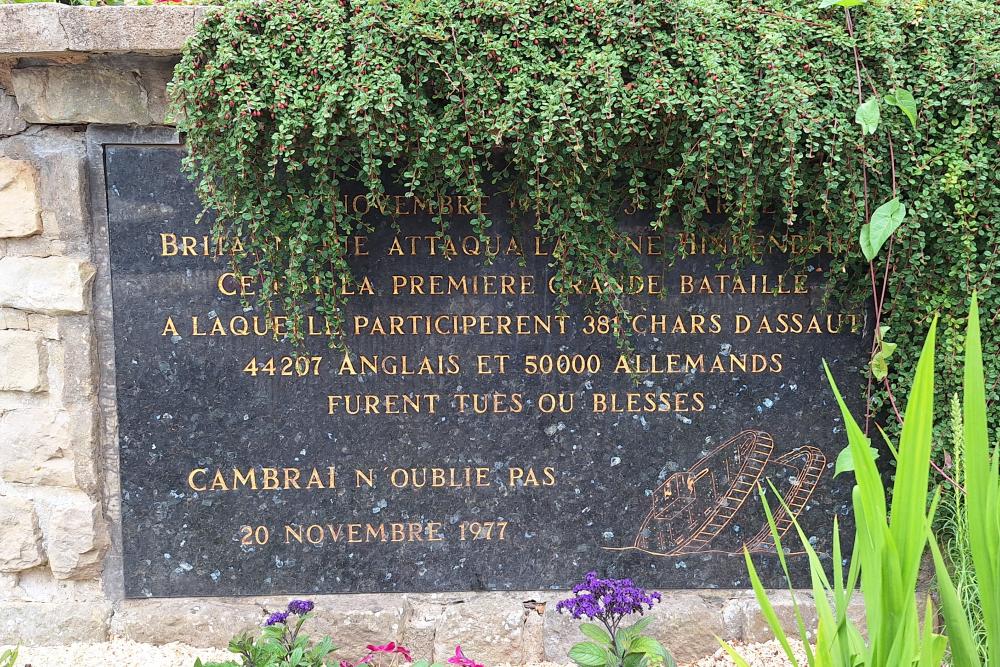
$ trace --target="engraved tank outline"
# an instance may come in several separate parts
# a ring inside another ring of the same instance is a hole
[[[724,538],[731,543],[733,531],[723,534],[751,497],[759,504],[755,490],[762,488],[765,479],[772,481],[791,513],[772,499],[771,506],[779,536],[783,537],[806,506],[816,488],[825,468],[826,458],[822,451],[812,445],[803,445],[772,459],[774,441],[770,434],[763,431],[747,429],[728,439],[700,458],[686,470],[673,473],[656,488],[652,495],[652,506],[630,546],[613,550],[638,550],[654,556],[673,557],[704,553],[741,554],[743,547],[754,553],[775,553],[774,539],[765,520],[757,531],[744,531],[751,536],[741,542],[739,547],[719,544]],[[785,475],[770,474],[785,471]],[[780,485],[788,486],[782,492]]]

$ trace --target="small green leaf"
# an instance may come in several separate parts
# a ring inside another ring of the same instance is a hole
[[[649,616],[644,616],[637,621],[626,628],[628,630],[636,635],[644,631],[651,623],[653,619]]]
[[[888,374],[888,365],[886,357],[883,352],[880,350],[873,355],[870,366],[873,377],[880,382],[886,378]]]
[[[873,377],[880,382],[888,376],[888,361],[897,348],[897,344],[885,342],[885,337],[889,331],[889,326],[880,326],[877,335],[877,348],[875,353],[872,358],[870,366]]]
[[[834,476],[835,477],[842,473],[851,472],[855,470],[851,448],[848,446],[841,450],[836,460]],[[869,446],[869,450],[871,454],[872,460],[877,460],[879,456],[879,452],[876,448]]]
[[[590,639],[596,642],[611,645],[613,642],[611,635],[606,630],[595,624],[591,623],[582,623],[580,626],[580,631]]]
[[[910,121],[913,128],[916,129],[917,123],[917,108],[915,100],[911,92],[905,89],[897,88],[893,93],[885,96],[885,102],[900,109],[907,117]]]
[[[867,135],[874,134],[880,122],[880,109],[877,97],[871,97],[859,106],[856,112],[855,121],[862,126],[863,135]]]
[[[629,652],[636,653],[640,653],[648,656],[659,657],[666,653],[664,647],[656,640],[650,637],[641,636],[634,639],[629,646]]]
[[[723,640],[717,638],[730,658],[735,662],[738,667],[750,667],[748,663],[739,654],[732,646]]]
[[[905,207],[897,197],[877,208],[871,217],[871,221],[862,227],[860,238],[860,243],[863,254],[870,262],[874,259],[883,245],[902,223],[905,217]]]
[[[634,623],[618,630],[614,639],[615,645],[623,650],[628,648],[631,644],[649,625],[652,621],[652,617],[644,616]]]
[[[570,650],[568,655],[573,661],[582,667],[604,667],[609,661],[611,656],[607,650],[591,642],[581,642],[574,645]]]
[[[626,655],[622,661],[622,667],[643,667],[647,663],[646,656],[640,653],[631,653]]]
[[[886,341],[885,338],[891,328],[887,326],[880,326],[877,339],[878,343],[878,354],[884,362],[888,362],[896,350],[898,346],[897,344]]]

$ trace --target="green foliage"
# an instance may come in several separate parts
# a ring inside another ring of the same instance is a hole
[[[941,542],[945,560],[960,604],[966,611],[980,657],[985,658],[987,649],[983,614],[971,551],[964,485],[966,481],[966,463],[962,419],[962,406],[956,393],[951,400],[951,453],[953,465],[950,471],[955,484],[946,484],[939,506],[936,533]]]
[[[855,122],[859,124],[864,135],[874,134],[876,131],[880,122],[880,109],[877,97],[871,97],[859,106],[855,114]]]
[[[847,8],[865,4],[868,0],[823,0],[820,4],[820,8],[823,9],[833,6],[838,6]]]
[[[942,313],[943,399],[958,386],[957,355],[963,336],[958,323],[974,287],[988,307],[1000,306],[1000,285],[995,283],[1000,251],[994,220],[1000,219],[1000,43],[1000,6],[989,0],[907,0],[873,3],[770,0],[687,0],[649,3],[636,0],[301,0],[241,0],[213,11],[186,47],[172,87],[190,154],[186,166],[205,204],[216,212],[216,232],[241,238],[246,251],[233,259],[242,271],[261,280],[256,307],[297,320],[312,304],[339,331],[345,299],[338,286],[352,278],[343,240],[367,225],[341,198],[349,181],[376,200],[389,188],[410,197],[446,192],[475,196],[493,185],[510,194],[546,243],[559,243],[551,262],[558,286],[620,276],[628,260],[616,222],[625,206],[635,206],[658,229],[698,231],[717,202],[724,206],[732,254],[752,258],[761,210],[773,210],[789,232],[803,235],[810,250],[799,261],[832,246],[831,286],[840,296],[861,300],[872,293],[865,253],[876,259],[872,274],[889,276],[882,318],[903,349],[888,378],[897,392],[905,394],[920,333],[935,312]],[[985,341],[989,399],[999,400],[1000,339]],[[865,99],[887,113],[865,112],[867,136],[852,119]],[[608,292],[597,308],[623,311],[622,296]],[[888,407],[884,385],[876,385],[870,412]],[[871,202],[891,207],[868,222]],[[869,223],[866,248],[858,242],[863,224]],[[485,233],[490,221],[479,215],[474,226]],[[889,249],[874,254],[895,229]]]
[[[852,494],[856,522],[854,548],[845,581],[838,529],[834,521],[833,574],[832,583],[798,522],[792,520],[810,562],[813,599],[817,606],[818,626],[811,636],[795,603],[795,617],[810,667],[839,667],[905,665],[938,667],[949,645],[953,664],[968,667],[1000,663],[1000,493],[1000,448],[989,448],[978,302],[973,295],[966,339],[963,410],[952,418],[962,436],[956,436],[956,460],[965,462],[956,473],[965,483],[965,494],[954,488],[950,507],[957,534],[967,546],[959,545],[961,583],[957,588],[931,529],[938,506],[939,494],[928,504],[928,486],[933,433],[934,362],[937,321],[932,324],[917,365],[898,447],[892,449],[897,458],[897,472],[891,494],[891,507],[869,441],[848,410],[827,368],[845,422],[851,461],[836,466],[854,470],[857,482]],[[933,605],[928,597],[921,622],[915,595],[918,573],[928,542],[934,562],[947,635],[935,634]],[[762,585],[748,551],[745,556],[753,587],[768,623],[794,665],[798,665],[784,631]],[[847,616],[847,606],[859,581],[865,604],[867,639]],[[786,577],[788,571],[776,524],[765,498],[764,508]],[[746,664],[730,646],[724,645],[742,666]],[[978,595],[964,587],[978,587]],[[815,636],[815,650],[808,645]],[[972,606],[962,600],[977,600]]]
[[[890,328],[882,325],[877,333],[876,344],[876,351],[871,360],[871,372],[874,378],[879,381],[883,380],[888,376],[889,368],[888,363],[898,346],[898,344],[886,341],[885,338]]]
[[[7,649],[0,653],[0,667],[15,667],[19,652],[19,646],[11,649]]]
[[[613,637],[605,628],[593,623],[582,623],[579,630],[591,640],[574,644],[569,653],[569,658],[581,667],[676,667],[676,663],[662,644],[653,638],[641,634],[653,619],[646,617],[629,626],[617,630]]]
[[[223,4],[225,0],[110,0],[0,0],[0,4],[20,4],[51,3],[75,6],[123,6],[127,5],[148,6],[156,4],[173,5],[200,5],[204,4],[217,5]]]
[[[934,321],[925,342],[911,389],[897,452],[897,470],[890,502],[867,437],[846,406],[828,368],[827,373],[844,418],[856,481],[852,496],[856,525],[853,552],[845,581],[838,526],[834,521],[833,571],[832,582],[798,522],[793,522],[809,559],[813,593],[818,619],[814,650],[809,646],[810,636],[796,605],[795,615],[810,667],[839,667],[905,665],[938,667],[946,650],[947,638],[934,632],[933,607],[928,597],[922,622],[914,593],[936,503],[927,504],[933,422],[935,336],[938,322]],[[748,551],[745,556],[755,593],[766,618],[794,665],[798,666],[785,634],[757,574]],[[867,638],[846,614],[858,582],[865,601]],[[776,524],[765,500],[765,511],[787,577],[788,571]]]
[[[876,208],[872,215],[870,222],[863,225],[861,229],[860,240],[860,245],[865,258],[871,261],[878,255],[879,251],[904,221],[906,211],[905,207],[896,197]]]
[[[263,627],[258,637],[246,632],[234,636],[227,647],[229,651],[239,656],[240,662],[232,661],[203,663],[200,659],[196,660],[194,667],[323,667],[329,664],[335,648],[331,639],[327,636],[314,644],[307,635],[301,632],[302,626],[311,614],[291,617],[295,620],[291,625],[282,622]]]
[[[978,587],[978,609],[966,609],[936,542],[931,535],[931,543],[942,604],[942,610],[951,641],[952,654],[955,664],[972,667],[985,664],[1000,665],[1000,511],[1000,447],[990,448],[987,424],[987,409],[978,303],[974,295],[969,319],[965,356],[962,420],[962,439],[965,461],[964,474],[966,497],[960,507],[973,567],[972,575]],[[985,642],[978,642],[975,629],[980,623],[985,637]]]
[[[77,6],[118,6],[126,4],[123,0],[0,0],[0,4],[21,4],[48,3],[63,4]]]
[[[912,93],[905,89],[896,89],[894,93],[885,96],[884,101],[888,104],[895,106],[903,112],[911,123],[913,129],[916,130],[917,126],[917,109],[916,102]]]

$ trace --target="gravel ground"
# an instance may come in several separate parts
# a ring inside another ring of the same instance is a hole
[[[45,647],[21,647],[16,667],[191,667],[197,657],[207,660],[229,659],[233,655],[225,651],[197,648],[177,643],[156,646],[125,640],[116,640],[108,643],[75,643],[67,646]]]
[[[77,643],[65,646],[33,647],[21,647],[15,667],[192,667],[196,658],[204,660],[230,660],[234,655],[226,651],[198,648],[178,643],[157,646],[120,639],[105,643]],[[569,667],[555,663],[541,663],[530,667]],[[0,652],[10,646],[0,646]],[[511,667],[508,665],[499,665],[494,667]]]
[[[791,664],[787,659],[781,645],[773,640],[765,643],[734,646],[738,653],[752,667],[785,667]],[[693,667],[729,667],[737,665],[721,647],[717,652],[710,657],[704,658],[695,663]],[[789,640],[797,660],[801,664],[805,664],[806,658],[802,643],[795,640]]]
[[[119,639],[106,643],[79,643],[66,646],[50,647],[21,647],[16,667],[191,667],[198,656],[204,660],[227,660],[233,655],[225,651],[209,649],[201,649],[177,643],[157,646]],[[772,641],[761,644],[740,645],[736,648],[752,667],[786,667],[788,663],[779,644]],[[700,660],[691,667],[730,667],[736,664],[720,649],[713,655]],[[805,659],[800,643],[792,642],[801,661]],[[554,663],[544,663],[531,667],[565,667]]]

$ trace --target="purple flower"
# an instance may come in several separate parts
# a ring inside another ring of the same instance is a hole
[[[270,614],[265,622],[265,626],[272,626],[277,624],[281,624],[286,622],[289,616],[289,613],[285,611],[281,611]]]
[[[656,592],[648,592],[637,586],[629,579],[600,579],[595,572],[588,572],[582,582],[572,589],[573,597],[559,602],[556,606],[558,613],[567,612],[575,619],[587,618],[598,621],[613,634],[624,617],[637,613],[642,614],[645,607],[652,609],[653,605],[661,600],[661,595]]]
[[[307,600],[300,600],[296,599],[291,601],[288,605],[287,609],[290,614],[303,615],[312,611],[314,607],[314,602]]]

